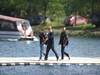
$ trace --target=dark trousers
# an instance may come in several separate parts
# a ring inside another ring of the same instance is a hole
[[[45,57],[45,61],[46,59],[47,61],[49,52],[51,49],[54,53],[58,61],[59,56],[58,58],[58,55],[53,46],[51,47],[47,46],[46,54]]]
[[[70,60],[69,56],[70,55],[63,50],[65,50],[65,46],[61,45],[61,59],[64,59],[64,53]]]

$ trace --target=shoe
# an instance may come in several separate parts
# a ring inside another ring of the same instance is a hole
[[[48,60],[46,57],[44,60]]]
[[[38,59],[41,60],[43,58],[41,57]]]
[[[61,60],[64,60],[62,57]]]
[[[64,57],[61,57],[61,60],[64,60]]]
[[[57,62],[59,59],[59,57],[57,57]]]
[[[68,57],[69,59],[70,61],[70,57]]]
[[[41,58],[39,58],[39,60],[40,62]]]

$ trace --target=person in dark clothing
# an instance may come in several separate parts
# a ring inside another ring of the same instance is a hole
[[[45,43],[44,42],[46,38],[46,36],[45,32],[41,31],[39,35],[40,41],[40,59],[39,57],[40,61],[42,58],[42,54],[45,55],[44,50],[44,45]]]
[[[52,30],[51,26],[48,30],[49,31],[47,36],[48,40],[47,38],[47,44],[46,42],[47,46],[45,58],[46,61],[48,58],[49,51],[52,50],[54,53],[58,61],[59,58],[57,53],[54,48],[54,35],[52,31]]]
[[[64,51],[66,46],[68,46],[69,41],[68,40],[68,36],[66,32],[66,28],[64,27],[61,33],[60,38],[59,44],[61,45],[61,58],[63,61],[64,57],[64,53],[69,59],[70,60],[69,54]]]

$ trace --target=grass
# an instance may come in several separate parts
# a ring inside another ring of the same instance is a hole
[[[32,27],[35,28],[48,28],[49,26],[56,27],[60,27],[64,26],[64,24],[56,22],[49,22],[51,23],[39,25],[35,26]]]
[[[85,29],[88,28],[95,28],[95,25],[89,24],[81,24],[73,26],[74,27]]]
[[[66,25],[67,33],[68,31],[69,35],[74,36],[89,36],[92,37],[90,36],[94,37],[92,36],[100,37],[100,28],[95,28],[95,25],[87,24],[79,24],[81,25],[67,26]],[[58,35],[61,33],[61,28],[65,27],[65,25],[61,22],[56,21],[46,24],[44,24],[36,26],[33,26],[33,29],[37,35],[41,30],[42,29],[44,29],[47,33],[47,28],[50,26],[52,26],[55,34]]]

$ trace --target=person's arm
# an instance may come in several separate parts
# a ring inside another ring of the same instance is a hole
[[[61,44],[62,38],[62,32],[60,35],[59,46]]]
[[[49,34],[45,34],[44,37],[44,43],[47,44],[48,39],[47,35]]]
[[[41,38],[41,33],[39,33],[39,38]]]
[[[68,40],[68,35],[69,34],[65,33],[65,45],[68,45],[69,41]]]

